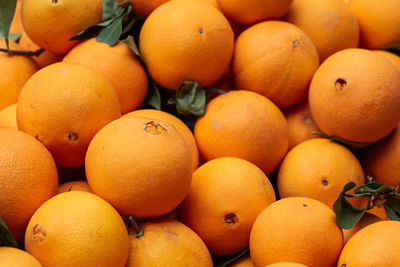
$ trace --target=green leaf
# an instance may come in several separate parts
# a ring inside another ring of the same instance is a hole
[[[134,54],[140,58],[141,58],[141,56],[137,45],[135,41],[133,36],[130,35],[125,39],[121,41],[123,42],[129,46],[130,48],[134,53]]]
[[[206,99],[206,92],[204,88],[200,87],[198,83],[194,81],[184,81],[179,87],[176,93],[176,106],[178,114],[183,115],[187,115],[192,114],[197,116],[201,116],[205,113]]]
[[[398,221],[400,221],[400,216],[397,214],[396,213],[392,208],[393,207],[387,206],[389,205],[384,204],[384,208],[388,218],[391,220]]]
[[[116,0],[102,0],[103,13],[102,14],[102,21],[108,20],[109,19],[113,17],[113,15],[117,9],[117,8],[121,8]]]
[[[148,97],[146,103],[158,110],[161,110],[161,98],[158,86],[153,80],[150,81],[149,92]]]
[[[400,44],[392,44],[394,45],[390,45],[382,49],[390,52],[391,52],[398,55],[399,57],[400,55]]]
[[[10,33],[8,37],[9,39],[15,42],[18,42],[22,35],[22,33]]]
[[[359,143],[346,140],[339,137],[330,136],[327,134],[323,132],[319,131],[315,131],[311,133],[314,135],[318,135],[317,134],[321,135],[326,138],[330,140],[343,145],[347,147],[351,150],[355,150],[366,147],[372,144],[373,143]]]
[[[388,205],[393,211],[400,215],[400,198],[393,196],[389,196],[387,197],[386,198],[386,203],[383,205]]]
[[[3,219],[0,216],[0,240],[2,243],[2,245],[13,247],[17,248],[17,243],[14,238],[10,232]]]
[[[111,46],[115,45],[119,39],[120,36],[122,32],[122,18],[117,18],[107,27],[101,29],[97,37],[96,38],[97,41],[104,43],[106,43]]]
[[[10,28],[14,15],[16,7],[17,1],[18,0],[1,0],[0,3],[0,38],[5,38],[5,40],[7,48],[9,48],[9,41],[8,43],[9,33]]]
[[[219,261],[213,266],[217,267],[226,267],[240,259],[242,257],[249,253],[249,248],[247,248],[242,251],[236,254],[229,256],[221,257]]]
[[[361,186],[354,190],[356,196],[372,195],[376,195],[385,193],[392,192],[394,189],[394,187],[390,187],[376,182],[372,182]]]
[[[94,25],[81,32],[69,39],[70,41],[77,40],[84,41],[92,38],[97,35],[99,31],[102,27],[98,26],[99,25]],[[110,22],[111,24],[111,21]]]

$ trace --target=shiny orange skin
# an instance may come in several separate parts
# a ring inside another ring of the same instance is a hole
[[[393,53],[387,51],[381,50],[373,50],[373,52],[378,53],[380,55],[381,55],[387,59],[393,64],[396,66],[399,71],[400,71],[400,57],[397,55]]]
[[[82,191],[86,192],[93,193],[89,185],[86,181],[71,181],[73,182],[68,182],[63,184],[59,186],[58,190],[58,194],[71,191]]]
[[[6,266],[19,267],[42,267],[42,265],[32,256],[26,252],[22,250],[16,248],[10,247],[0,247],[0,252],[1,266],[8,267]]]
[[[344,244],[346,244],[349,239],[355,234],[362,229],[369,225],[377,222],[382,221],[382,219],[375,215],[369,213],[365,213],[362,217],[360,221],[350,229],[341,229],[343,230],[344,238]]]
[[[0,128],[12,128],[18,130],[18,128],[16,118],[16,104],[14,104],[9,106],[8,106],[0,111]]]

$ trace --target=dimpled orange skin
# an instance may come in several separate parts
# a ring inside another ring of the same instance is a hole
[[[192,168],[194,172],[197,169],[199,164],[199,155],[197,145],[192,132],[186,125],[183,121],[169,113],[153,109],[141,109],[126,114],[123,116],[124,118],[135,117],[139,117],[158,120],[163,121],[170,124],[175,127],[185,140],[187,144],[191,154],[192,158]]]
[[[287,151],[289,142],[288,137],[287,123],[281,111],[269,100],[263,96],[249,91],[238,90],[229,92],[225,95],[221,95],[215,98],[207,104],[205,114],[197,119],[194,130],[195,137],[199,150],[201,158],[204,162],[221,157],[236,157],[248,160],[263,170],[267,175],[277,168]]]
[[[5,108],[0,111],[0,128],[12,128],[18,130],[18,128],[16,118],[16,103]]]
[[[344,244],[346,244],[349,239],[355,234],[362,229],[369,225],[377,222],[382,221],[382,219],[375,215],[369,213],[365,213],[362,217],[360,221],[350,229],[341,229],[343,230],[344,238]]]
[[[400,1],[384,0],[377,1],[371,0],[350,0],[349,4],[360,26],[360,47],[371,49],[379,49],[394,44],[400,43],[400,19]]]
[[[45,49],[57,54],[65,54],[76,45],[80,42],[78,41],[70,41],[69,39],[91,26],[98,24],[102,21],[102,0],[87,0],[83,1],[65,0],[23,0],[21,9],[22,23],[25,31],[28,35],[36,44]]]
[[[281,108],[292,105],[298,102],[306,96],[311,79],[319,64],[318,54],[312,42],[299,28],[286,22],[278,21],[267,21],[255,25],[245,30],[238,38],[235,45],[234,55],[232,63],[232,74],[236,89],[241,90],[249,90],[264,95]]]
[[[193,230],[200,236],[207,246],[212,254],[217,255],[232,255],[242,250],[248,246],[251,228],[255,220],[261,211],[276,200],[273,188],[267,177],[260,169],[250,162],[237,158],[224,157],[209,161],[198,168],[193,174],[192,182],[190,190],[188,194],[180,206],[180,217],[182,222]]]
[[[380,221],[372,224],[362,229],[350,238],[344,247],[342,251],[336,267],[350,267],[354,266],[373,267],[377,266],[382,267],[387,267],[400,266],[400,260],[399,256],[400,252],[400,222],[396,221]]]
[[[60,194],[46,201],[35,213],[32,217],[26,230],[25,239],[25,250],[39,260],[44,267],[65,267],[88,266],[106,266],[121,267],[125,266],[129,251],[129,241],[128,232],[124,222],[115,209],[108,203],[96,195],[86,192],[73,191]]]
[[[222,14],[222,13],[208,3],[201,1],[174,0],[166,3],[157,8],[146,20],[141,30],[139,44],[142,57],[152,78],[163,87],[173,90],[177,90],[182,81],[195,80],[202,86],[208,86],[218,81],[222,76],[228,67],[232,57],[234,42],[234,35],[228,21]]]
[[[12,129],[0,129],[0,167],[0,217],[5,221],[13,236],[17,239],[22,238],[30,218],[39,206],[47,200],[56,194],[58,186],[57,170],[54,160],[44,146],[32,137],[20,131]]]
[[[105,125],[121,116],[120,107],[116,93],[110,83],[101,75],[87,67],[77,64],[60,62],[42,69],[29,79],[20,94],[17,109],[17,121],[19,129],[35,137],[46,146],[55,159],[57,164],[70,167],[80,166],[84,164],[85,154],[90,141],[97,132]]]
[[[195,267],[199,266],[204,267],[212,267],[213,265],[210,253],[204,243],[196,233],[186,226],[178,221],[167,219],[156,219],[138,226],[144,230],[144,235],[139,238],[135,238],[135,232],[133,228],[129,228],[130,238],[130,253],[126,267],[134,267],[138,266],[147,267],[158,266]]]
[[[130,0],[132,7],[132,12],[142,18],[146,18],[151,12],[159,6],[166,2],[171,1],[169,0]]]
[[[384,137],[392,131],[400,120],[400,73],[392,63],[376,53],[363,49],[347,49],[337,53],[326,60],[316,72],[311,83],[309,94],[309,103],[312,114],[320,130],[331,136],[337,136],[353,142],[374,142]]]
[[[241,24],[248,25],[254,24],[266,20],[280,19],[288,10],[293,0],[250,0],[246,1],[238,0],[217,0],[221,10],[228,18]]]
[[[189,149],[181,134],[170,124],[159,121],[136,117],[137,118],[122,118],[107,125],[94,137],[88,149],[85,163],[87,180],[94,193],[100,196],[116,208],[122,216],[132,215],[136,218],[152,218],[166,214],[176,208],[189,191],[192,175],[192,161]]]
[[[290,262],[281,262],[279,263],[275,263],[270,265],[264,266],[267,267],[307,267],[307,266],[302,264]]]
[[[343,234],[341,228],[337,227],[335,214],[331,209],[321,202],[313,199],[300,197],[289,197],[278,200],[269,206],[259,215],[254,224],[251,232],[250,241],[250,254],[255,266],[260,267],[270,264],[284,261],[301,263],[311,267],[329,267],[335,265],[342,249],[343,243]]]
[[[86,181],[71,181],[73,182],[68,182],[63,184],[59,186],[58,190],[58,194],[60,194],[64,192],[73,191],[82,191],[86,192],[93,193],[89,185]]]
[[[10,247],[0,247],[0,252],[1,266],[8,267],[6,266],[19,267],[42,267],[42,265],[32,256],[28,253],[22,250],[16,248]]]
[[[123,42],[119,41],[112,47],[105,43],[98,42],[94,37],[80,44],[72,49],[63,60],[64,62],[77,63],[89,67],[102,75],[110,81],[116,91],[121,107],[121,113],[123,114],[139,108],[142,104],[147,94],[148,81],[146,72],[142,64],[130,48]]]
[[[397,55],[393,53],[387,51],[381,50],[373,50],[373,52],[374,52],[385,57],[387,59],[393,64],[394,64],[399,71],[400,71],[400,57]]]
[[[310,38],[316,47],[321,62],[322,62],[331,55],[346,48],[354,48],[358,47],[359,41],[359,27],[356,19],[350,7],[342,1],[334,0],[326,0],[322,1],[318,0],[294,0],[285,18],[289,22],[297,26],[305,32]]]

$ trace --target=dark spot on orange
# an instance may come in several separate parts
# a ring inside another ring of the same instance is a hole
[[[344,79],[340,78],[338,78],[335,83],[335,88],[337,92],[341,92],[347,89],[347,83]]]
[[[303,122],[307,125],[312,125],[313,124],[313,120],[310,116],[306,115],[307,116],[304,116]]]
[[[308,207],[308,205],[303,203],[302,206],[304,207]]]
[[[322,185],[325,187],[329,185],[329,180],[328,182],[327,178],[323,177],[321,181]]]
[[[231,226],[235,225],[238,221],[238,218],[236,214],[234,213],[230,213],[224,216],[224,222],[230,226]]]
[[[146,122],[144,130],[148,133],[154,135],[159,135],[163,133],[168,131],[162,126],[158,123],[153,121],[151,121],[147,123]]]
[[[299,47],[300,45],[300,41],[299,40],[296,40],[292,41],[292,47],[295,48]]]
[[[79,136],[78,135],[76,132],[71,132],[69,133],[68,134],[68,139],[73,142],[77,142],[79,140]]]
[[[31,238],[34,242],[39,243],[43,242],[46,239],[47,233],[46,229],[41,225],[40,224],[36,224],[33,228],[31,234]]]
[[[57,4],[58,2],[58,0],[52,0],[52,4]]]
[[[199,28],[198,31],[200,34],[203,34],[203,29],[201,28]]]

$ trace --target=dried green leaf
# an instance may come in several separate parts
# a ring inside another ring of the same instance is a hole
[[[201,87],[197,82],[193,81],[184,81],[179,87],[176,93],[176,106],[178,114],[183,115],[187,115],[192,114],[198,116],[203,115],[205,111],[206,101],[206,93],[205,89]]]
[[[9,32],[10,28],[15,12],[17,1],[18,0],[1,0],[0,3],[0,39],[4,37],[6,44],[6,45],[9,50],[9,41],[8,43],[9,37]]]
[[[8,246],[17,248],[17,243],[14,238],[10,232],[3,219],[0,216],[0,240],[4,246]]]
[[[385,206],[386,205],[390,206],[391,209],[399,215],[400,215],[400,198],[399,198],[395,196],[388,196],[385,198],[386,200]]]

